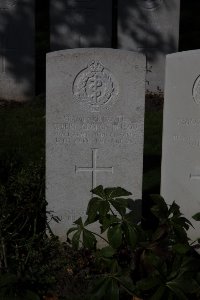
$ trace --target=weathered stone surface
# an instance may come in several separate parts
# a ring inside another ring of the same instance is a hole
[[[16,0],[5,0],[0,2],[0,99],[20,101],[30,100],[34,95],[34,18],[34,0],[24,0],[20,1]]]
[[[110,0],[51,0],[50,3],[51,37],[51,49],[56,50],[86,47],[111,47],[112,31],[112,1]]]
[[[163,135],[162,176],[161,193],[169,204],[175,200],[180,206],[182,212],[187,218],[191,220],[192,215],[200,211],[200,122],[200,50],[194,51],[181,52],[176,54],[168,55],[166,63],[166,80],[165,95],[164,112]],[[190,229],[190,235],[192,238],[199,237],[199,231],[200,227],[198,223],[194,221],[193,223],[197,231]]]
[[[146,54],[147,58],[147,66],[146,89],[151,92],[162,92],[164,88],[165,60],[166,54],[176,52],[178,48],[179,28],[179,12],[180,0],[134,0],[136,1],[128,0],[119,0],[118,3],[119,6],[118,11],[118,48],[136,51],[140,51]]]
[[[52,223],[53,231],[61,237],[65,236],[66,231],[79,216],[84,216],[88,201],[91,197],[90,190],[101,183],[104,187],[120,186],[133,193],[133,198],[141,198],[142,180],[143,134],[144,110],[145,75],[145,59],[142,54],[125,51],[106,49],[91,49],[77,49],[53,52],[47,55],[47,104],[46,111],[47,115],[46,132],[46,169],[47,187],[46,198],[49,204],[48,210],[53,210],[63,221],[59,224]]]

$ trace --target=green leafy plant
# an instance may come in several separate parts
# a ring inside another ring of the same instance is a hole
[[[123,294],[130,297],[137,296],[143,299],[160,300],[183,299],[198,299],[200,288],[199,282],[200,276],[199,272],[200,262],[199,256],[195,252],[191,246],[187,235],[187,231],[191,223],[181,214],[179,206],[174,202],[168,207],[163,198],[155,195],[151,197],[155,205],[152,208],[152,214],[157,218],[157,229],[143,230],[140,220],[140,212],[141,201],[129,199],[131,193],[119,187],[109,188],[104,188],[99,186],[92,190],[93,196],[88,205],[87,212],[87,218],[84,222],[81,218],[74,222],[75,226],[68,230],[67,235],[69,241],[74,249],[83,248],[90,249],[94,258],[95,269],[91,274],[90,286],[88,294],[88,299],[106,300],[107,299],[118,300]],[[99,224],[101,234],[91,231],[90,227],[92,223]],[[97,245],[97,238],[103,240],[104,246],[98,250]]]

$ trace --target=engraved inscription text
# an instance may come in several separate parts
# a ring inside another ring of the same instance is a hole
[[[132,120],[122,115],[110,116],[111,117],[103,116],[97,116],[95,115],[86,117],[82,115],[64,115],[64,122],[60,122],[54,123],[54,128],[55,140],[57,145],[64,145],[68,146],[73,145],[85,144],[97,147],[104,144],[108,144],[114,147],[118,147],[126,145],[140,143],[142,138],[143,123],[138,121],[136,122],[133,117]]]

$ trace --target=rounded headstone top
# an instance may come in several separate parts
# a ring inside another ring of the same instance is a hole
[[[162,0],[136,0],[138,1],[138,5],[144,9],[150,10],[158,8],[162,4]]]
[[[17,0],[1,0],[0,3],[0,10],[4,10],[5,8],[5,10],[10,8],[16,5]]]

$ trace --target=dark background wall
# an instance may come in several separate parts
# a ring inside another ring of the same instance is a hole
[[[189,50],[196,49],[200,49],[200,1],[198,0],[181,0],[181,4],[180,25],[180,32],[179,47],[179,51]]]
[[[45,77],[46,53],[50,51],[50,39],[49,18],[49,0],[36,0],[36,54],[36,95],[38,95],[42,93],[45,93]]]
[[[46,53],[50,51],[49,36],[49,0],[36,0],[36,95],[43,93],[45,93],[45,59]],[[200,0],[181,0],[180,25],[179,52],[180,51],[196,49],[200,49],[200,16],[199,18],[200,10]],[[115,34],[116,30],[116,22],[117,24],[116,15],[113,19],[113,35],[112,39],[114,48],[117,43]],[[117,1],[117,0],[113,0],[113,11],[115,16]]]

